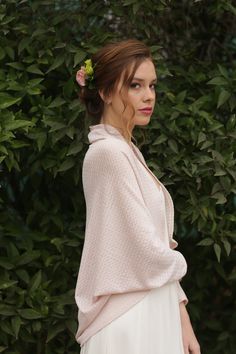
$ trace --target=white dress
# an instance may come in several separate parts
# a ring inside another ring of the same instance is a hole
[[[110,323],[105,327],[93,335],[81,348],[80,354],[184,354],[180,316],[176,281],[165,285],[160,288],[153,289],[139,302],[122,315]]]
[[[123,314],[111,322],[91,337],[82,345],[80,353],[83,354],[184,354],[178,295],[177,282],[170,282],[159,288],[151,289],[147,295],[140,301]],[[164,229],[161,223],[167,231],[167,224],[165,212],[165,208],[164,195],[161,187],[156,188],[157,183],[144,166],[140,164],[141,171],[143,172],[143,178],[150,178],[154,181],[153,188],[149,193],[155,193],[155,201],[159,206],[158,216],[157,233],[167,245],[168,243],[168,232],[166,231],[165,235],[160,231]]]

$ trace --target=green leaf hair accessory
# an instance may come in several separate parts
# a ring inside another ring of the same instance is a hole
[[[92,63],[91,59],[87,59],[85,62],[85,72],[88,78],[91,80],[93,79],[94,69],[93,71]]]
[[[88,59],[84,62],[85,66],[81,66],[80,70],[77,71],[76,76],[76,80],[78,84],[82,87],[87,86],[91,89],[93,88],[93,85],[92,85],[94,77],[94,70],[91,59]]]

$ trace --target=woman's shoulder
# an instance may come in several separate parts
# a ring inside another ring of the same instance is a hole
[[[129,154],[131,149],[127,143],[125,141],[117,139],[109,138],[105,138],[107,139],[102,139],[97,141],[94,143],[90,144],[89,148],[86,153],[85,156],[86,159],[109,158],[118,158],[123,156],[123,154]]]

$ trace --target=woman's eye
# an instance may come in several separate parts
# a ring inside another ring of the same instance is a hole
[[[156,88],[156,84],[151,84],[150,86],[154,91]]]
[[[139,88],[140,86],[140,84],[138,83],[131,83],[130,87],[133,88]]]

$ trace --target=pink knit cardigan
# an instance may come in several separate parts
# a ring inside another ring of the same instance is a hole
[[[85,238],[75,293],[75,298],[78,308],[78,317],[79,327],[76,334],[76,339],[81,346],[93,335],[113,320],[118,317],[144,298],[151,289],[160,287],[169,282],[175,281],[179,300],[187,304],[188,300],[179,282],[187,271],[187,264],[183,255],[178,251],[173,249],[179,244],[173,239],[174,211],[173,203],[169,192],[148,167],[140,150],[133,144],[129,145],[118,129],[108,124],[100,124],[90,126],[88,137],[90,145],[83,162],[82,178],[86,205],[86,219]],[[158,211],[155,201],[156,188],[162,188],[164,195],[167,227],[157,236]]]

